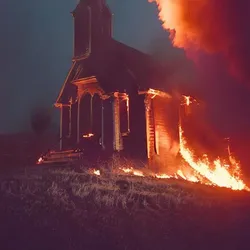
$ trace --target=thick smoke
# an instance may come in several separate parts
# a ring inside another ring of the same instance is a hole
[[[249,83],[250,77],[249,63],[250,53],[250,32],[249,28],[250,18],[250,1],[246,0],[175,0],[149,0],[149,2],[156,2],[159,9],[159,17],[163,23],[163,27],[171,32],[171,38],[175,46],[189,50],[201,50],[210,53],[219,53],[223,55],[231,74],[238,77],[238,79]]]

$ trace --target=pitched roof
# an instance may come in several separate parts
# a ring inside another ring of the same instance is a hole
[[[156,88],[164,91],[168,91],[168,89],[163,89],[159,86],[167,86],[167,84],[161,84],[167,81],[167,69],[157,61],[152,58],[151,56],[137,50],[110,38],[110,41],[99,50],[97,57],[85,59],[73,62],[72,66],[66,79],[56,103],[67,103],[73,94],[75,86],[71,82],[75,80],[91,76],[96,76],[100,85],[105,92],[126,91],[126,92],[137,91],[140,89]]]
[[[113,40],[114,47],[115,53],[117,56],[118,61],[121,61],[128,72],[135,77],[137,84],[138,88],[159,88],[163,86],[162,82],[167,81],[168,73],[168,69],[162,64],[151,56],[133,48],[126,45],[115,40]]]

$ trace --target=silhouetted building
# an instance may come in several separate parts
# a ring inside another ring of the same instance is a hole
[[[121,152],[130,157],[149,158],[151,163],[156,166],[160,160],[162,168],[170,163],[170,154],[178,154],[173,146],[178,136],[178,106],[170,94],[156,89],[160,86],[166,86],[167,73],[165,68],[148,55],[117,41],[112,38],[112,15],[104,0],[81,0],[72,14],[74,19],[74,53],[71,67],[55,104],[61,111],[60,136],[60,149],[65,150],[70,148],[83,147],[94,153],[98,153],[98,150],[111,154],[116,151]]]

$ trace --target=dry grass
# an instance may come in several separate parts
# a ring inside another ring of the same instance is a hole
[[[41,167],[29,168],[25,172],[2,178],[0,189],[0,218],[2,222],[0,226],[0,233],[5,234],[5,225],[13,223],[13,228],[20,224],[21,243],[26,235],[34,235],[34,248],[20,248],[23,249],[37,249],[37,236],[40,240],[41,249],[132,249],[156,250],[166,249],[166,244],[171,249],[243,249],[230,247],[239,242],[242,246],[249,238],[241,234],[230,239],[227,248],[223,248],[224,241],[223,237],[229,235],[233,232],[240,232],[242,225],[249,226],[250,219],[247,215],[250,207],[249,193],[243,192],[235,192],[230,190],[210,187],[178,180],[160,180],[150,177],[140,177],[127,175],[117,169],[122,166],[133,166],[143,163],[123,161],[115,158],[109,162],[99,164],[100,176],[94,175],[92,171],[83,166],[77,169],[69,168],[45,168]],[[212,235],[220,235],[221,242],[219,246],[217,240]],[[48,248],[48,244],[53,241],[58,242],[52,248]],[[210,232],[209,240],[211,244],[203,244]],[[59,239],[50,239],[55,233]],[[186,242],[191,242],[190,248],[187,247]],[[214,247],[215,242],[220,248]],[[39,230],[43,230],[41,234]]]
[[[100,208],[119,208],[132,211],[141,208],[152,210],[167,210],[184,206],[198,206],[207,207],[224,202],[227,197],[227,193],[230,193],[230,201],[232,198],[232,192],[228,190],[205,187],[201,185],[178,180],[160,180],[150,177],[137,177],[124,174],[119,168],[124,166],[129,167],[135,167],[135,163],[123,159],[122,162],[118,159],[114,158],[111,162],[98,164],[101,174],[99,177],[83,166],[77,170],[70,168],[54,168],[28,169],[22,174],[17,175],[9,179],[6,179],[1,182],[1,194],[7,197],[14,197],[22,200],[34,198],[38,203],[40,198],[42,200],[46,199],[50,200],[54,205],[62,207],[66,210],[70,210],[81,209],[82,204],[91,204]],[[242,192],[234,192],[234,196],[238,198],[242,196]]]

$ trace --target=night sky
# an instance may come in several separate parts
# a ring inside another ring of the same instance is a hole
[[[54,102],[70,66],[71,62],[72,50],[73,27],[72,18],[70,13],[76,5],[77,0],[45,0],[41,1],[27,0],[20,1],[12,0],[2,0],[0,3],[0,29],[1,33],[0,46],[0,65],[1,111],[2,117],[0,127],[0,133],[24,130],[28,129],[30,111],[35,106],[51,106]],[[149,49],[152,39],[159,37],[164,33],[157,18],[155,6],[144,0],[137,0],[135,5],[133,0],[120,1],[110,0],[109,3],[114,15],[114,35],[117,39],[142,50],[146,51]]]
[[[29,118],[31,110],[36,106],[42,106],[51,107],[53,104],[71,64],[72,50],[73,27],[72,18],[70,13],[76,5],[77,0],[45,0],[41,1],[27,0],[20,1],[8,0],[0,0],[0,29],[1,33],[0,46],[0,62],[1,114],[0,133],[18,132],[29,129]],[[186,87],[199,95],[206,101],[210,103],[208,112],[213,118],[216,125],[220,125],[227,132],[247,130],[250,124],[250,119],[247,117],[250,109],[249,90],[232,78],[221,65],[221,57],[202,55],[199,60],[199,68],[195,69],[192,62],[187,60],[182,50],[173,48],[168,38],[168,33],[161,28],[161,24],[157,17],[156,6],[145,0],[108,0],[109,5],[114,15],[114,37],[118,40],[137,49],[163,57],[172,69],[171,79],[176,83]]]

